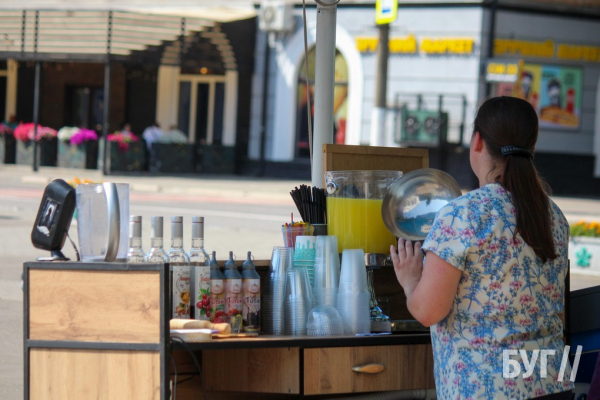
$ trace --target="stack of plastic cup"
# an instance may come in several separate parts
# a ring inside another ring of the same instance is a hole
[[[340,264],[337,240],[337,236],[316,236],[316,250],[315,267],[313,287],[313,292],[315,299],[316,305],[327,305],[337,307],[338,294],[339,290],[340,270]]]
[[[363,250],[357,249],[343,250],[342,257],[337,309],[342,319],[344,327],[344,331],[346,335],[354,335],[364,333],[370,333],[371,325],[369,307],[370,293],[368,289],[366,269]]]
[[[308,313],[313,308],[313,298],[306,268],[294,268],[287,272],[285,306],[285,327],[284,331],[286,335],[306,335],[306,325]]]
[[[344,329],[342,320],[338,312],[334,307],[327,305],[320,305],[311,310],[307,319],[307,336],[340,336],[344,334]]]
[[[287,247],[274,247],[272,254],[270,266],[270,273],[263,288],[263,293],[261,305],[262,323],[261,329],[263,333],[270,334],[280,335],[284,334],[284,306],[287,272],[293,270],[293,248]]]
[[[314,225],[306,224],[297,226],[287,225],[282,226],[283,242],[285,247],[290,247],[295,248],[296,240],[298,236],[309,236],[313,235],[314,231]]]
[[[294,268],[306,268],[311,286],[312,286],[314,279],[314,271],[316,252],[316,244],[317,236],[297,236],[295,244],[294,261]]]

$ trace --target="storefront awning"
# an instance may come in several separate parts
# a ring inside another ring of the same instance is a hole
[[[194,37],[198,35],[209,40],[218,48],[228,69],[235,66],[235,57],[226,37],[218,28],[220,23],[250,18],[256,15],[254,8],[236,8],[214,7],[194,9],[151,8],[128,10],[35,10],[31,9],[19,10],[0,9],[0,55],[5,58],[28,59],[85,59],[90,60],[106,58],[109,53],[114,58],[126,58],[136,52],[142,52],[160,46],[163,53],[162,64],[177,64],[180,53],[193,45]]]

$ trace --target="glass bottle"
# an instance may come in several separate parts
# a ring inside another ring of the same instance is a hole
[[[242,265],[243,293],[243,305],[242,309],[243,323],[243,328],[244,332],[260,332],[260,310],[261,306],[260,299],[260,277],[256,270],[251,258],[251,252],[248,251],[247,259]]]
[[[210,262],[210,293],[209,297],[210,301],[210,310],[206,313],[211,322],[216,323],[228,322],[225,313],[224,286],[224,277],[222,272],[216,259],[216,252],[213,250]]]
[[[204,217],[192,217],[192,246],[188,255],[192,271],[191,276],[193,301],[191,305],[192,317],[201,320],[210,320],[207,316],[207,311],[210,310],[210,269],[209,256],[204,248]]]
[[[151,219],[151,247],[145,258],[145,262],[152,263],[169,263],[169,260],[168,256],[163,247],[163,216],[152,216]]]
[[[190,277],[190,261],[188,256],[183,249],[183,216],[173,216],[171,219],[171,248],[168,254],[171,272],[173,318],[177,318],[190,319],[190,302],[191,298]]]
[[[130,230],[129,247],[127,255],[127,263],[143,263],[145,258],[145,254],[142,248],[142,217],[140,216],[130,215]]]

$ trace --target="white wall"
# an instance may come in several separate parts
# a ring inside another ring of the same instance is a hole
[[[462,56],[444,55],[440,56],[391,54],[389,62],[388,75],[388,104],[392,106],[396,93],[402,93],[402,101],[415,103],[415,97],[410,97],[405,93],[424,93],[465,95],[468,99],[466,143],[476,107],[479,88],[479,52],[483,11],[479,8],[401,8],[398,19],[391,27],[391,37],[402,37],[412,34],[418,39],[428,37],[441,37],[472,38],[476,41],[473,54]],[[278,38],[271,43],[271,56],[267,115],[266,150],[267,159],[277,161],[292,161],[294,152],[295,136],[297,69],[302,59],[302,29],[301,10],[295,10],[297,21],[294,33]],[[374,21],[374,9],[358,7],[339,7],[337,15],[337,47],[346,58],[350,74],[348,121],[346,138],[348,144],[369,144],[370,122],[375,88],[376,54],[359,54],[354,39],[359,36],[378,37]],[[249,158],[259,159],[264,65],[265,34],[259,31],[256,46],[253,85]],[[461,102],[448,98],[444,107],[450,114],[452,130],[451,139],[458,140],[457,126],[461,116]],[[307,13],[309,47],[315,41],[314,25],[316,20],[315,9],[310,9]],[[427,100],[426,107],[437,109],[437,98],[434,102]],[[387,133],[391,139],[391,126]]]
[[[496,34],[497,38],[512,38],[520,40],[543,41],[549,39],[554,40],[556,45],[560,43],[600,46],[600,23],[589,20],[562,17],[537,15],[502,11],[498,13]],[[597,90],[600,77],[600,63],[588,63],[573,61],[561,61],[557,59],[525,59],[523,61],[547,65],[565,65],[583,67],[583,73],[582,116],[580,129],[576,131],[541,129],[536,147],[536,151],[561,153],[566,154],[593,154]]]

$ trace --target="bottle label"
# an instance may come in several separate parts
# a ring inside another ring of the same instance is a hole
[[[173,318],[190,319],[190,302],[191,298],[190,277],[190,270],[189,266],[172,266],[172,288]]]
[[[242,286],[242,279],[225,279],[225,309],[227,316],[231,319],[238,316],[241,316],[242,312],[243,297]]]
[[[194,318],[200,320],[210,320],[210,268],[209,266],[197,266],[193,267],[195,276],[194,283],[195,281],[194,296],[195,305],[193,304],[195,312]]]
[[[210,301],[210,309],[207,316],[212,323],[218,323],[227,322],[225,316],[225,303],[224,294],[223,279],[210,279],[210,293],[209,297]]]
[[[260,299],[260,279],[243,279],[243,306],[242,310],[243,322],[243,328],[245,332],[260,332],[260,310],[261,306]]]

